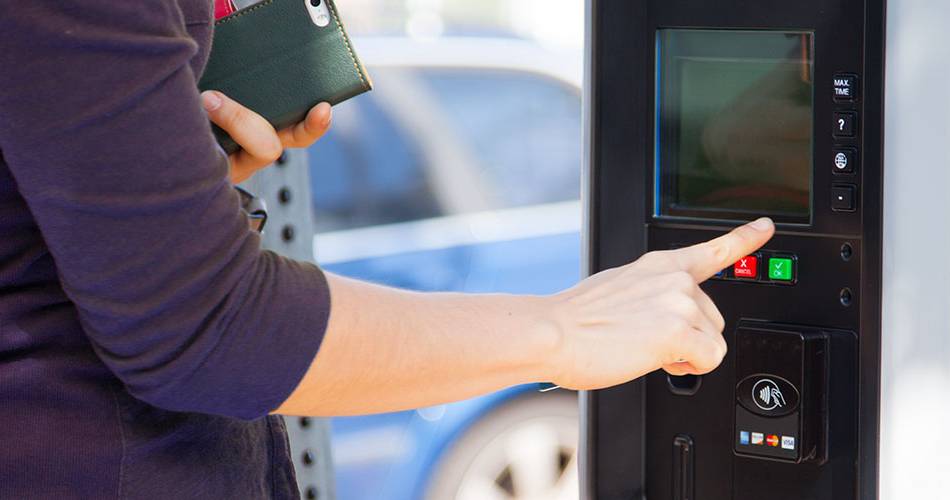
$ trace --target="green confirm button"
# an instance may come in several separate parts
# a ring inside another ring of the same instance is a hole
[[[768,264],[769,276],[771,280],[784,281],[792,281],[793,277],[793,261],[791,258],[771,257]]]

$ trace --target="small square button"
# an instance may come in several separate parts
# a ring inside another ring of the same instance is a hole
[[[839,185],[837,184],[832,186],[832,193],[831,208],[835,211],[854,211],[856,207],[856,186],[850,185]]]
[[[756,255],[751,255],[742,258],[733,265],[733,276],[738,279],[756,279],[758,276],[758,268],[757,270],[758,258]]]
[[[789,282],[793,280],[794,274],[794,260],[789,257],[771,257],[768,261],[768,275],[770,280],[775,281],[780,281]]]
[[[855,100],[857,97],[857,78],[855,75],[845,74],[836,74],[833,79],[833,83],[834,101],[847,102]]]
[[[834,137],[853,137],[856,135],[857,121],[857,114],[854,112],[834,112]]]
[[[855,172],[857,157],[857,150],[853,148],[833,148],[833,172],[837,174],[850,174]]]

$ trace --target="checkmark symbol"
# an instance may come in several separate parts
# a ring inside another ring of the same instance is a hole
[[[770,272],[770,278],[774,280],[787,281],[792,281],[792,268],[793,264],[791,259],[779,257],[777,258],[771,258],[769,262]]]

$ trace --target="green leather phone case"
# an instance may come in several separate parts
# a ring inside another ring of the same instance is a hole
[[[211,53],[199,84],[200,91],[218,90],[263,116],[278,130],[302,121],[311,108],[322,101],[333,105],[370,90],[372,86],[370,79],[355,53],[333,2],[326,0],[331,16],[330,24],[322,28],[313,23],[304,0],[265,0],[218,20],[215,24]],[[230,154],[241,149],[226,132],[213,125],[214,132],[223,149]]]

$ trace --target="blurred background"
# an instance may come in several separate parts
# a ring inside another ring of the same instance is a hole
[[[570,286],[580,278],[580,237],[581,94],[584,20],[582,0],[345,0],[338,5],[358,53],[375,83],[374,92],[335,107],[332,131],[308,151],[315,229],[314,250],[318,263],[331,272],[398,287],[421,290],[549,294]],[[466,500],[577,498],[578,407],[575,394],[564,390],[540,393],[538,385],[528,385],[457,403],[385,415],[333,419],[332,440],[339,500],[413,499]]]

